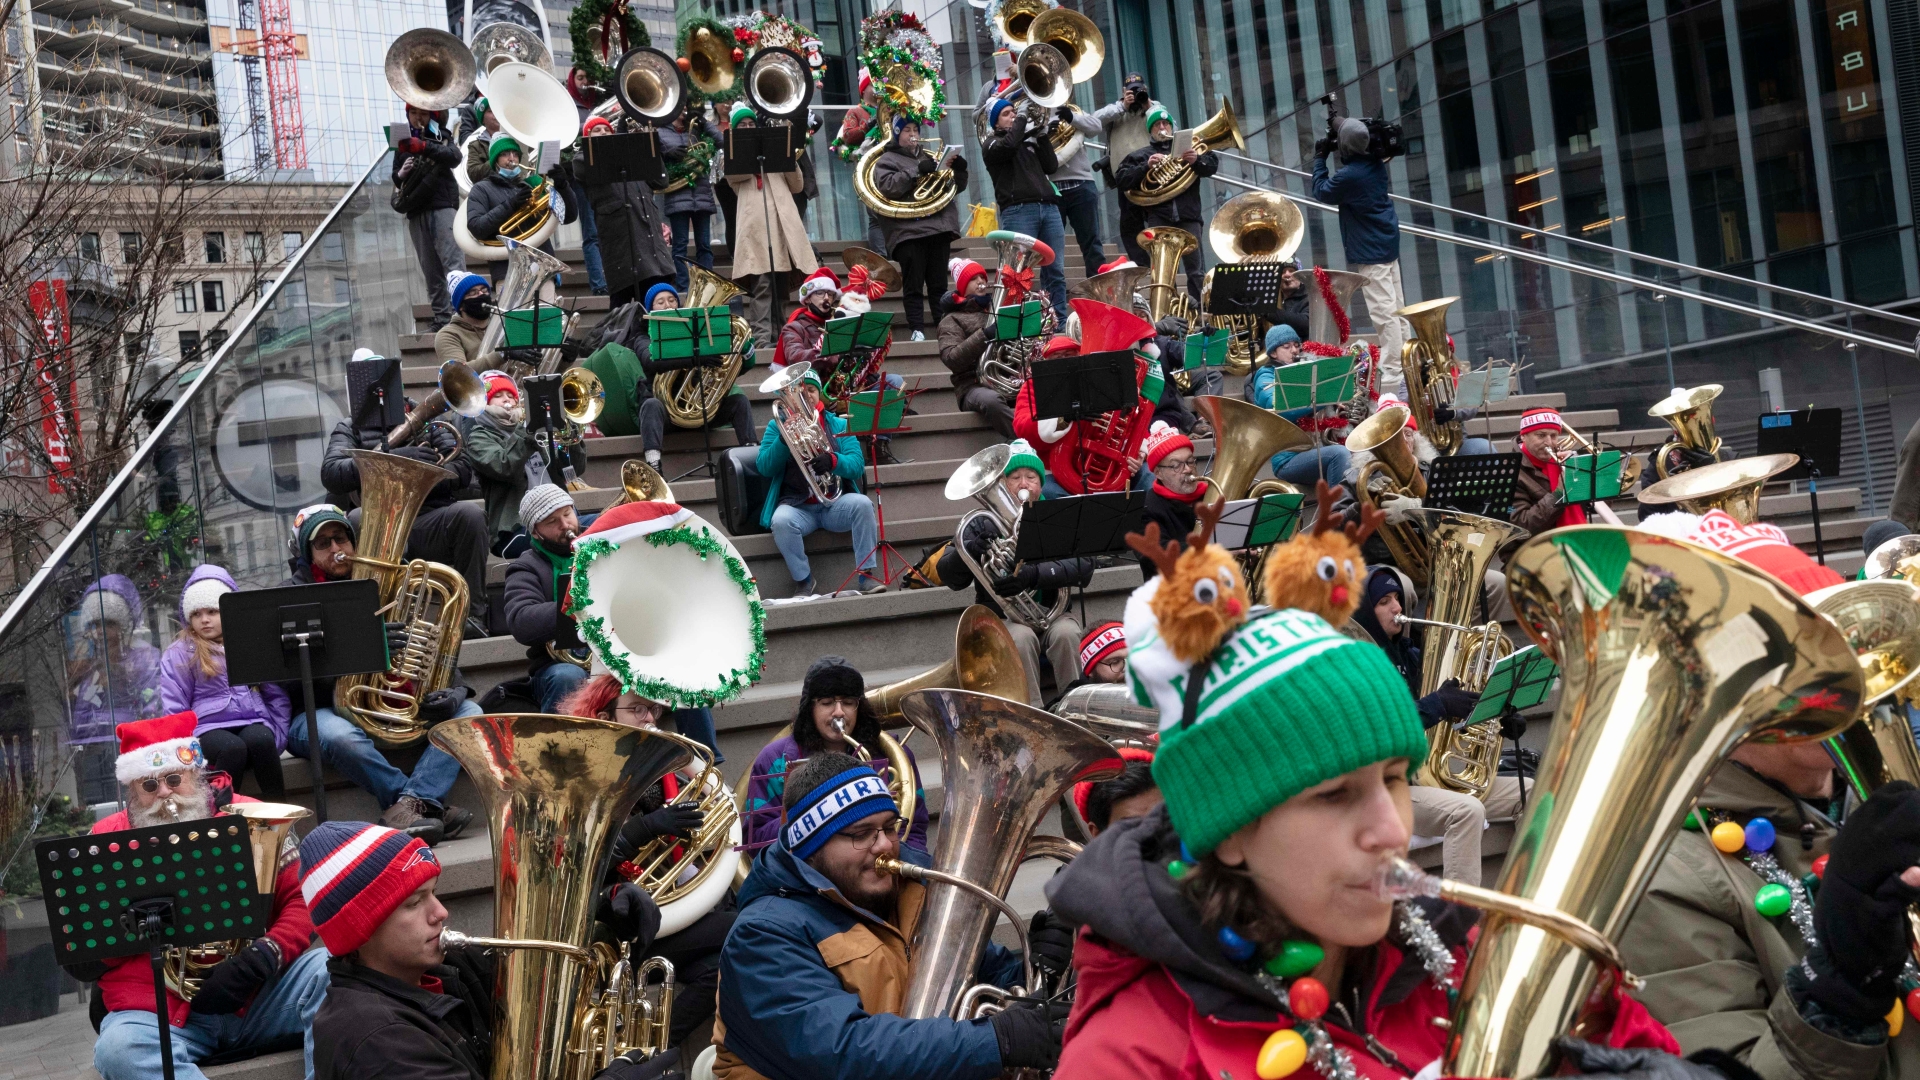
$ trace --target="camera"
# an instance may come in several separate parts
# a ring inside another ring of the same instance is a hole
[[[1403,153],[1403,127],[1399,124],[1376,116],[1357,119],[1369,129],[1369,144],[1363,156],[1383,163]],[[1315,144],[1316,156],[1334,152],[1338,145],[1338,125],[1341,118],[1337,110],[1339,95],[1335,92],[1330,92],[1314,102],[1328,107],[1326,135]]]

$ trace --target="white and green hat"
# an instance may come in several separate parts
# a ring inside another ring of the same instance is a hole
[[[1148,110],[1146,118],[1146,128],[1150,131],[1158,121],[1164,120],[1172,124],[1172,118],[1165,108],[1157,104]]]
[[[1016,438],[1009,443],[1010,456],[1003,470],[1002,476],[1010,475],[1014,470],[1024,468],[1031,469],[1044,479],[1047,474],[1044,464],[1031,445],[1027,440]]]

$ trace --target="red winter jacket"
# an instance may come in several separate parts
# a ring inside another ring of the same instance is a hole
[[[1014,430],[1017,437],[1026,439],[1043,459],[1049,474],[1071,495],[1089,494],[1077,459],[1082,453],[1082,441],[1090,436],[1098,420],[1077,420],[1068,425],[1057,441],[1047,442],[1039,432],[1040,422],[1035,416],[1033,380],[1029,379],[1021,388],[1015,402]],[[1143,442],[1153,422],[1154,409],[1151,402],[1141,401],[1134,409],[1122,456],[1136,458],[1141,455]],[[1129,474],[1118,486],[1109,486],[1099,490],[1126,491],[1131,485],[1133,477]],[[1145,377],[1148,366],[1141,364],[1141,379]]]
[[[273,939],[281,948],[284,969],[308,947],[313,937],[312,923],[300,886],[300,867],[296,859],[282,865],[276,882],[272,921],[265,936]],[[107,960],[108,969],[98,984],[107,1011],[155,1011],[152,970],[146,953]],[[184,1026],[191,1007],[188,1002],[168,992],[169,1025],[176,1027]],[[115,832],[132,828],[127,813],[120,811],[96,823],[91,833]],[[231,801],[243,803],[259,801],[236,793]]]

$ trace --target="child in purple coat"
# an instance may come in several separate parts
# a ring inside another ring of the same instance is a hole
[[[280,685],[269,683],[256,687],[233,687],[228,684],[218,597],[237,588],[231,576],[219,566],[204,564],[193,571],[181,596],[183,629],[161,658],[160,693],[165,712],[193,711],[199,720],[195,731],[210,771],[224,771],[232,777],[237,790],[242,774],[250,767],[263,798],[284,803],[286,791],[279,756],[285,746],[290,712],[289,698]]]

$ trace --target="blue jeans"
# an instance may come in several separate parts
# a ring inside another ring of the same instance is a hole
[[[1493,443],[1488,439],[1481,437],[1464,437],[1458,454],[1462,456],[1470,456],[1487,455],[1495,453]]]
[[[1055,185],[1061,190],[1060,210],[1065,222],[1071,226],[1081,250],[1086,274],[1090,277],[1104,261],[1104,250],[1099,231],[1100,196],[1093,181],[1074,182],[1070,181]],[[1058,257],[1064,258],[1064,252],[1058,252]]]
[[[719,749],[711,710],[707,708],[675,709],[673,716],[675,727],[678,733],[704,745],[713,751],[715,763],[723,762],[724,758]]]
[[[325,764],[374,796],[383,810],[392,806],[402,795],[409,795],[439,804],[451,789],[461,772],[457,759],[429,744],[409,776],[390,763],[366,732],[328,707],[314,711],[324,740]],[[305,711],[297,711],[290,720],[286,748],[293,755],[311,760]],[[476,700],[470,699],[464,702],[455,716],[475,716],[483,712]]]
[[[689,285],[688,258],[688,238],[691,231],[697,264],[710,271],[715,263],[711,244],[711,212],[685,212],[669,215],[672,251],[676,267],[676,287],[684,298]]]
[[[1050,474],[1042,478],[1043,497],[1049,499],[1058,499],[1072,497]],[[1151,490],[1154,480],[1153,473],[1143,465],[1135,477],[1130,489],[1137,492],[1147,492]]]
[[[1002,208],[999,213],[1000,228],[1030,235],[1047,244],[1057,255],[1050,264],[1039,269],[1040,286],[1047,292],[1056,315],[1064,322],[1065,316],[1059,313],[1068,312],[1063,246],[1064,230],[1059,209],[1051,203],[1029,202]]]
[[[771,532],[795,583],[805,583],[812,575],[804,541],[806,536],[820,529],[842,533],[851,532],[858,567],[864,571],[874,565],[877,542],[876,512],[873,504],[863,493],[849,492],[826,504],[783,504],[776,508],[771,519]]]
[[[1330,444],[1314,450],[1301,452],[1283,452],[1275,455],[1272,462],[1275,477],[1301,488],[1311,490],[1318,479],[1324,477],[1331,487],[1346,484],[1351,455],[1345,447],[1337,444]]]
[[[583,258],[591,290],[594,295],[605,295],[608,291],[597,230],[597,226],[590,200],[581,198],[577,209],[582,241]]]
[[[189,1013],[185,1027],[172,1027],[171,1042],[177,1080],[204,1080],[204,1075],[195,1063],[218,1054],[267,1047],[294,1034],[305,1033],[305,1074],[312,1076],[312,1020],[325,999],[329,983],[327,951],[317,939],[282,974],[259,991],[244,1016]],[[136,1009],[110,1012],[102,1020],[94,1050],[93,1064],[104,1080],[151,1080],[162,1075],[158,1027],[155,1013]]]
[[[558,705],[576,688],[589,677],[588,671],[574,664],[565,662],[555,662],[530,676],[531,687],[540,712],[552,714],[558,712]]]

